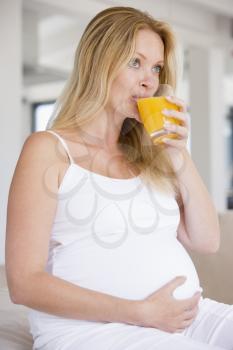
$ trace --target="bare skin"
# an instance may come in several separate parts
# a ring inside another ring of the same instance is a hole
[[[68,318],[135,324],[147,327],[152,327],[171,332],[179,332],[192,323],[197,313],[200,293],[186,300],[176,300],[171,293],[185,280],[181,278],[175,279],[143,300],[134,301],[115,297],[80,287],[47,273],[45,269],[48,256],[48,250],[50,235],[57,207],[57,195],[60,184],[69,165],[67,155],[59,146],[54,136],[45,132],[40,132],[32,135],[26,140],[16,167],[9,194],[7,224],[6,251],[6,263],[8,284],[11,298],[14,303],[23,304],[31,308]],[[136,103],[132,96],[137,95],[152,96],[157,89],[159,82],[159,74],[154,69],[163,59],[163,43],[157,34],[143,29],[138,34],[136,45],[136,51],[141,52],[145,58],[135,54],[140,59],[141,69],[136,65],[131,65],[123,68],[114,84],[109,102],[102,114],[97,116],[95,120],[83,129],[85,136],[57,130],[67,141],[71,153],[77,164],[99,174],[116,178],[127,178],[137,175],[137,169],[130,168],[123,158],[118,146],[117,141],[122,124],[126,116],[134,118],[140,122],[136,107]]]
[[[62,130],[55,130],[55,132],[61,136],[66,142],[74,160],[77,164],[86,169],[92,172],[105,176],[109,177],[122,179],[131,178],[139,175],[139,171],[135,165],[130,163],[126,160],[124,155],[121,150],[117,149],[111,152],[103,147],[97,145],[90,144],[85,140],[81,136],[73,135]],[[64,150],[61,146],[59,141],[56,146],[62,160],[64,161],[59,166],[60,170],[59,177],[59,185],[63,178],[68,167],[68,163],[67,156],[64,152]]]
[[[158,35],[148,30],[142,30],[138,33],[135,53],[128,65],[122,68],[118,74],[112,85],[110,98],[107,104],[95,117],[92,121],[73,132],[69,130],[57,130],[68,142],[72,153],[76,159],[77,163],[82,162],[84,167],[87,168],[92,164],[91,171],[103,174],[109,171],[109,176],[113,177],[126,178],[138,175],[138,170],[134,167],[126,162],[117,142],[125,118],[133,118],[141,123],[136,104],[136,97],[143,97],[152,96],[157,90],[159,83],[159,74],[163,64],[164,46],[162,41]],[[82,158],[81,154],[87,155]],[[95,157],[94,163],[92,162]]]
[[[183,284],[186,278],[181,276],[172,280],[164,286],[154,293],[153,293],[142,302],[141,307],[142,321],[141,325],[147,327],[151,327],[161,329],[161,330],[173,333],[175,332],[179,333],[192,324],[193,320],[196,318],[198,311],[198,303],[200,298],[201,292],[196,292],[193,297],[188,299],[182,300],[175,300],[172,294],[177,287],[178,286]]]

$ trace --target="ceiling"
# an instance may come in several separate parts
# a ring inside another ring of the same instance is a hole
[[[85,7],[80,1],[76,0],[65,0],[67,1],[59,0],[23,0],[24,8],[36,10],[42,17],[51,14],[55,11],[59,12],[65,15],[76,16],[76,15],[80,16],[80,13],[90,16],[95,13],[102,10],[107,6],[111,6],[120,5],[129,4],[129,1],[117,0],[85,0]],[[182,2],[182,3],[195,5],[212,12],[217,13],[233,18],[233,0],[175,0],[175,2]],[[151,2],[156,5],[156,0],[152,0]],[[141,4],[149,1],[141,0]],[[131,1],[131,5],[135,5],[135,1],[132,3]]]
[[[85,0],[84,4],[77,0],[23,0],[23,12],[24,16],[23,20],[24,26],[23,36],[24,48],[24,76],[25,85],[30,85],[37,84],[42,82],[62,80],[66,79],[72,66],[75,48],[86,25],[91,18],[97,13],[109,6],[113,6],[120,5],[124,6],[131,5],[133,1],[127,0]],[[160,0],[134,0],[133,6],[155,11],[156,5],[159,2],[160,7],[164,7],[164,14],[169,9],[175,6],[190,6],[194,9],[202,10],[206,15],[215,14],[226,20],[227,25],[231,25],[233,39],[233,0],[167,0],[163,2]],[[233,71],[233,57],[228,63],[229,69]],[[167,2],[169,7],[163,6]],[[208,40],[208,32],[205,39]]]

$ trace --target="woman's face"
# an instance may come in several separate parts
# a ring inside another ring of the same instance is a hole
[[[115,122],[119,122],[119,118],[123,120],[128,117],[137,119],[140,122],[136,101],[140,97],[149,97],[153,96],[157,89],[159,84],[159,77],[162,67],[163,69],[164,55],[164,45],[159,35],[148,29],[144,29],[137,32],[135,51],[132,57],[126,66],[122,68],[113,83],[111,88],[110,97],[107,106],[115,116]]]

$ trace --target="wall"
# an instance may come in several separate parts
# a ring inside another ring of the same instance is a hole
[[[9,0],[7,1],[0,1],[0,21],[1,25],[0,36],[0,45],[1,49],[0,62],[0,109],[1,129],[0,133],[1,141],[0,153],[1,165],[1,176],[0,189],[1,193],[0,210],[1,214],[0,227],[0,265],[4,260],[4,245],[5,235],[6,213],[8,190],[15,165],[17,159],[22,145],[22,138],[23,130],[21,120],[21,90],[22,86],[21,67],[21,0]]]
[[[1,189],[1,197],[0,210],[1,214],[0,231],[0,264],[4,262],[4,253],[6,205],[8,191],[13,171],[23,143],[30,131],[30,103],[33,101],[51,98],[51,93],[55,97],[59,94],[63,84],[43,85],[33,88],[22,88],[21,68],[22,64],[22,4],[20,0],[0,1],[0,21],[1,25],[0,36],[0,44],[5,50],[1,50],[0,61],[0,108],[1,128],[0,132],[1,138],[1,160],[2,164],[0,185]],[[184,48],[195,48],[195,50],[206,50],[205,57],[207,67],[208,65],[209,50],[217,45],[219,50],[229,49],[233,46],[229,36],[229,29],[230,21],[226,18],[202,9],[187,2],[175,0],[165,0],[156,2],[156,7],[154,0],[148,0],[144,1],[134,0],[134,6],[146,10],[156,17],[167,20],[174,28]],[[54,64],[58,69],[60,65],[68,68],[67,59],[73,51],[73,41],[66,40],[65,35],[73,40],[81,36],[77,31],[77,27],[82,28],[94,14],[107,6],[105,1],[95,1],[87,0],[81,10],[79,6],[72,8],[72,2],[67,2],[55,0],[27,0],[23,2],[33,7],[34,2],[38,10],[42,10],[53,15],[57,13],[70,15],[78,25],[56,33],[56,37],[48,36],[45,30],[41,50],[40,62]],[[203,153],[195,152],[195,160],[202,176],[205,180],[219,210],[223,209],[223,201],[220,192],[221,188],[217,179],[221,176],[223,168],[218,163],[217,172],[213,180],[210,170],[206,168],[206,162],[202,167]],[[193,84],[188,94],[184,93],[184,97],[190,94],[192,102],[198,97],[194,90],[198,91],[198,84]],[[198,124],[193,130],[192,140],[194,149],[199,144],[198,133]],[[211,101],[212,96],[208,95],[208,100],[202,99],[203,107],[209,114],[211,109],[207,106]],[[59,46],[62,42],[70,47],[61,47],[63,60],[51,54],[56,51],[59,56]],[[214,68],[206,73],[206,79],[212,80]],[[195,76],[201,68],[201,64],[191,71]],[[199,118],[199,123],[203,115],[197,113],[193,114],[193,118]],[[213,163],[213,151],[210,146],[210,158]],[[218,74],[222,74],[224,67],[218,67]],[[132,2],[125,0],[124,5],[132,6]],[[113,1],[108,4],[117,5],[122,1]],[[208,123],[212,122],[211,115],[207,116]],[[221,144],[221,153],[225,151]],[[194,67],[196,63],[191,57]],[[220,125],[218,120],[214,125]],[[210,144],[215,140],[209,139]],[[24,101],[21,107],[22,96]],[[217,185],[218,189],[212,187]],[[225,117],[222,113],[221,118]]]

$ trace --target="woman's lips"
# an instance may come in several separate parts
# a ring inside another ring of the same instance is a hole
[[[133,94],[132,99],[136,101],[141,98],[148,98],[153,96],[145,95],[134,95]]]
[[[135,112],[133,114],[133,118],[135,118],[138,122],[142,123],[142,121],[141,121],[137,105],[137,101],[139,97],[134,96],[132,97],[131,98],[131,102],[132,100],[134,107],[135,105]]]
[[[136,107],[137,108],[137,103],[138,97],[131,97],[131,99],[130,99]],[[137,109],[137,110],[138,110],[139,109]]]
[[[136,103],[138,99],[138,97],[136,96],[132,96],[132,98]]]

